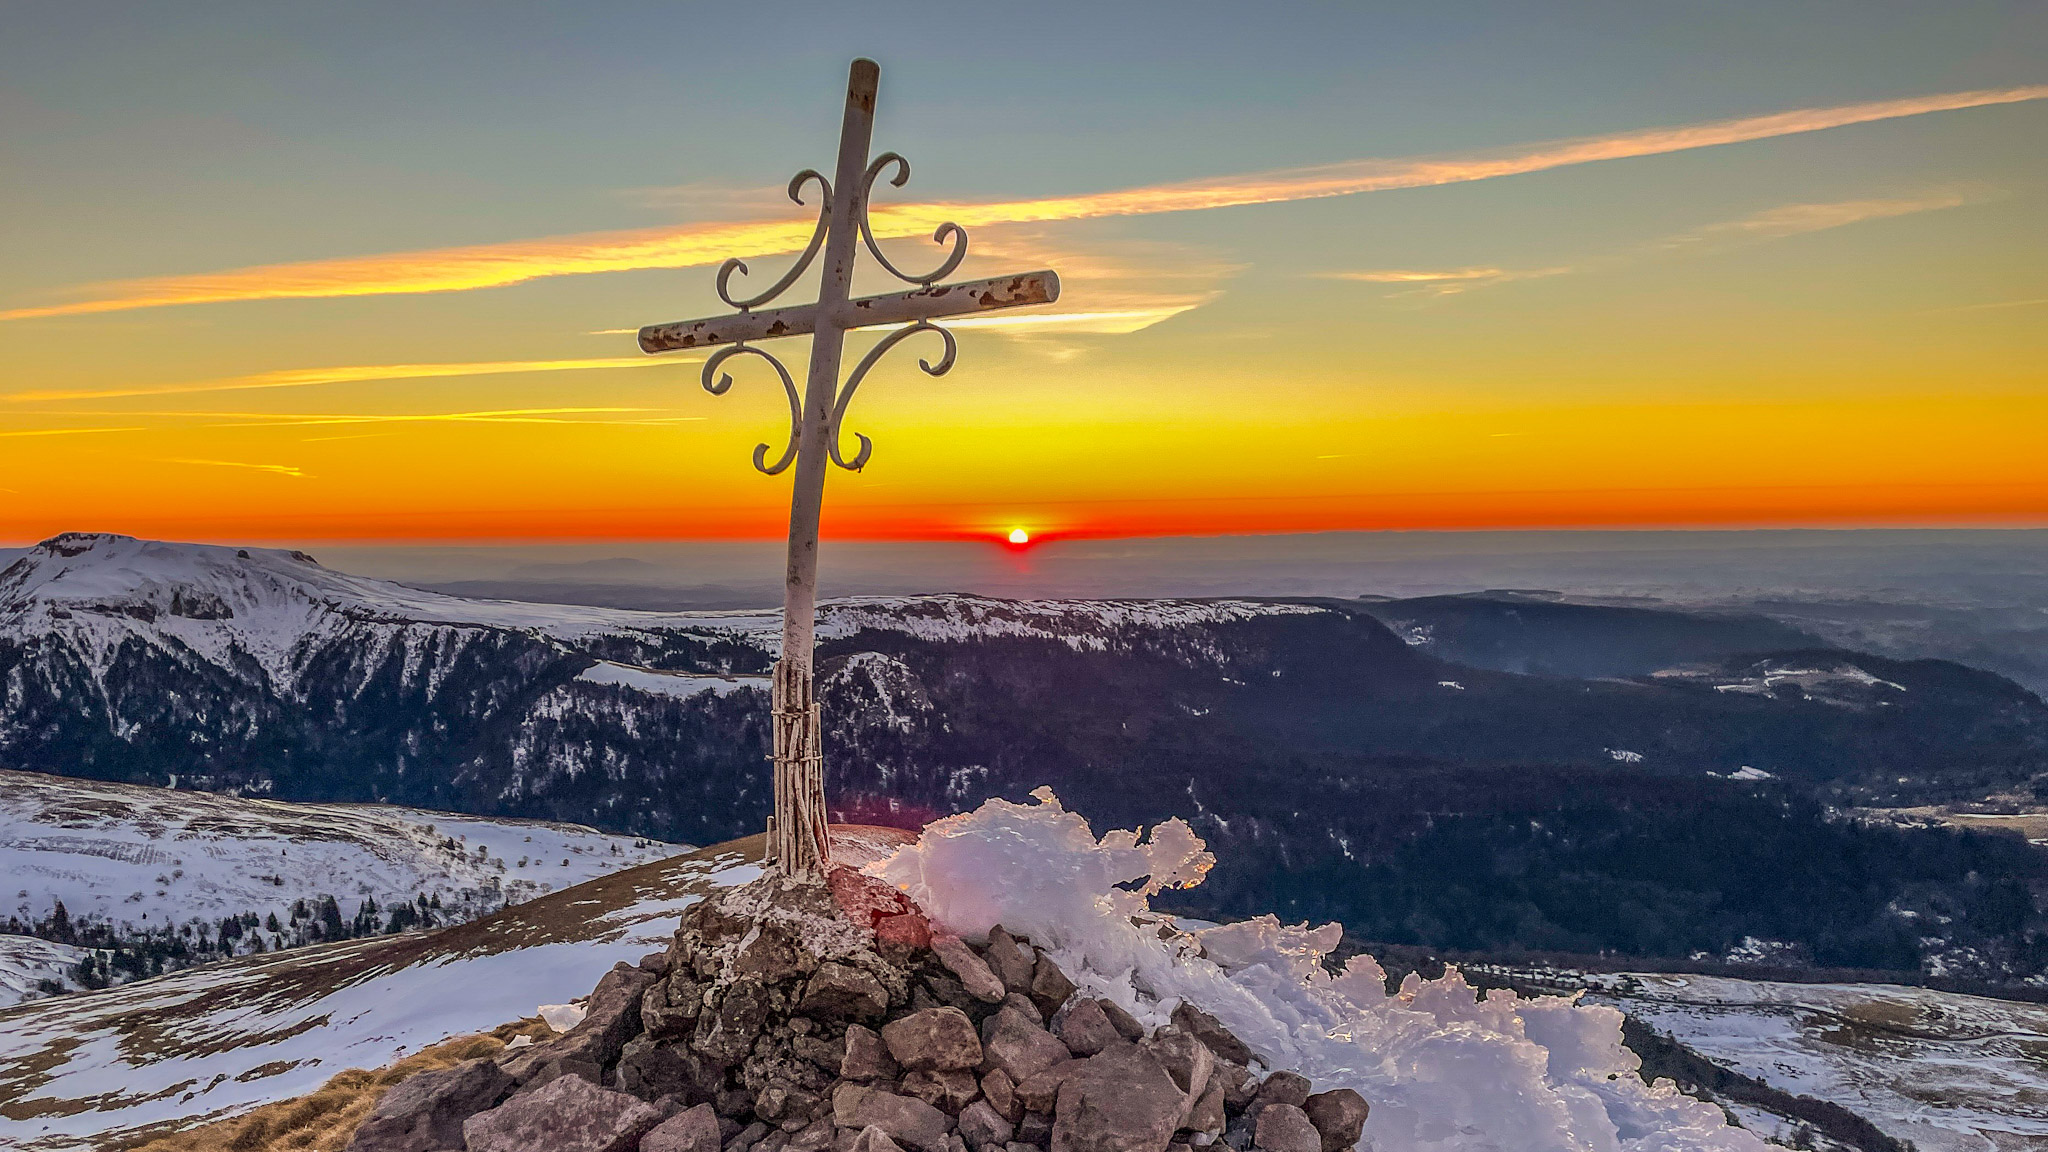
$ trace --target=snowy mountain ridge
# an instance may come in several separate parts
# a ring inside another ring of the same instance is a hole
[[[670,632],[740,642],[765,654],[773,652],[781,624],[779,612],[654,612],[463,598],[327,569],[305,552],[143,540],[106,533],[66,533],[42,542],[0,573],[0,635],[63,637],[101,677],[128,641],[159,648],[171,640],[210,663],[248,679],[254,665],[275,691],[291,694],[323,644],[367,628],[381,638],[380,655],[408,632],[431,632],[409,650],[402,682],[424,675],[434,690],[433,647],[461,646],[466,629],[511,629],[573,647],[601,637],[644,642]],[[895,631],[935,642],[993,636],[1053,639],[1093,651],[1108,648],[1114,632],[1323,611],[1302,605],[1240,601],[1003,601],[960,594],[827,600],[821,607],[820,639],[846,638],[865,630]]]

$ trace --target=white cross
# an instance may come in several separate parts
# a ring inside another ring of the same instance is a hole
[[[773,676],[774,750],[774,815],[769,826],[769,858],[791,875],[821,876],[829,857],[819,721],[813,670],[817,553],[822,496],[828,462],[856,471],[867,461],[873,444],[863,435],[851,460],[839,451],[840,427],[846,409],[866,373],[894,346],[917,332],[935,331],[945,343],[939,362],[919,361],[933,377],[950,370],[958,347],[952,334],[932,322],[943,317],[1053,302],[1059,295],[1058,277],[1049,270],[948,285],[935,283],[959,266],[966,253],[967,233],[951,222],[934,231],[934,241],[953,245],[947,259],[928,275],[905,274],[876,245],[868,220],[868,196],[876,179],[893,165],[896,187],[908,181],[909,163],[893,152],[868,160],[879,70],[874,62],[861,58],[852,64],[834,182],[809,169],[792,178],[788,195],[800,205],[805,184],[817,184],[821,202],[817,227],[797,263],[765,292],[743,301],[730,295],[730,276],[748,271],[739,259],[728,260],[717,275],[717,294],[739,312],[723,317],[646,326],[638,334],[642,351],[656,353],[716,347],[701,375],[707,391],[723,395],[733,381],[719,369],[736,355],[751,354],[772,364],[787,392],[791,422],[789,442],[776,462],[767,461],[768,444],[756,448],[754,465],[771,476],[795,464],[788,546],[781,652]],[[919,287],[890,295],[850,298],[858,240],[894,276]],[[750,342],[809,333],[813,336],[807,385],[801,396],[789,372],[775,357]],[[875,345],[840,386],[843,336],[850,329],[901,324]],[[791,286],[822,251],[819,298],[812,304],[756,311]]]

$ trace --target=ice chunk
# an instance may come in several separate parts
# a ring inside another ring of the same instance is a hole
[[[1758,1152],[1767,1146],[1749,1131],[1729,1125],[1720,1109],[1683,1095],[1667,1081],[1647,1086],[1637,1073],[1639,1062],[1620,1042],[1620,1013],[1559,998],[1524,999],[1498,990],[1479,997],[1454,968],[1432,982],[1410,975],[1397,995],[1387,993],[1384,970],[1368,956],[1357,956],[1335,977],[1322,964],[1342,936],[1341,925],[1283,925],[1273,916],[1185,932],[1148,904],[1164,888],[1197,885],[1216,861],[1184,821],[1170,820],[1150,832],[1113,831],[1097,838],[1085,820],[1040,788],[1035,806],[998,800],[930,825],[918,840],[866,869],[913,897],[937,923],[972,940],[999,923],[1045,947],[1084,992],[1112,999],[1149,1024],[1163,1023],[1183,999],[1222,1021],[1270,1067],[1297,1070],[1323,1089],[1351,1086],[1372,1104],[1365,1135],[1375,1152]]]

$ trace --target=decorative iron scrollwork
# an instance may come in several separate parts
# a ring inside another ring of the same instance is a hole
[[[796,262],[776,283],[760,294],[744,300],[737,300],[730,294],[729,282],[733,273],[748,274],[748,266],[739,258],[728,258],[720,268],[716,280],[716,293],[725,303],[744,312],[774,299],[791,286],[811,264],[820,250],[827,236],[833,191],[828,180],[816,170],[806,169],[794,175],[788,186],[788,196],[796,204],[803,205],[802,186],[812,180],[820,186],[820,200],[818,220],[808,244]]]
[[[954,222],[944,222],[932,233],[935,243],[946,244],[949,238],[953,241],[952,250],[943,263],[929,273],[921,276],[906,273],[897,267],[880,249],[874,237],[869,219],[872,189],[877,178],[885,168],[893,164],[897,170],[889,183],[900,188],[908,182],[911,167],[905,157],[893,152],[887,152],[874,159],[864,174],[858,216],[860,234],[868,251],[886,270],[899,279],[909,283],[928,286],[948,275],[958,267],[967,254],[968,238],[966,230]]]
[[[714,395],[723,395],[733,385],[733,376],[719,371],[728,360],[743,354],[760,357],[774,368],[785,390],[790,410],[790,429],[786,445],[781,455],[773,465],[765,463],[770,444],[758,444],[752,459],[757,470],[772,476],[788,468],[797,456],[802,416],[802,399],[791,375],[785,366],[772,354],[757,347],[742,343],[720,349],[708,358],[702,367],[701,380],[704,389]]]
[[[950,331],[925,319],[889,332],[859,362],[840,391],[833,408],[827,431],[827,442],[831,461],[846,470],[859,471],[871,456],[872,444],[868,436],[855,432],[860,447],[850,462],[839,449],[843,416],[861,382],[872,367],[895,346],[911,336],[923,331],[936,332],[943,340],[943,353],[936,365],[920,357],[919,367],[929,375],[935,377],[945,374],[953,366],[957,351],[957,340]]]

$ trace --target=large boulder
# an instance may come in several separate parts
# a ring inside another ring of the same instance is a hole
[[[989,1066],[1002,1069],[1016,1083],[1020,1084],[1039,1072],[1070,1059],[1072,1055],[1064,1044],[1016,1007],[1008,1005],[984,1021],[983,1048]]]
[[[1035,956],[1032,949],[1022,944],[999,925],[991,929],[984,955],[987,964],[1010,992],[1029,994],[1035,967]]]
[[[1051,1139],[1051,1152],[1164,1152],[1187,1111],[1188,1099],[1154,1055],[1126,1042],[1078,1063],[1058,1089]]]
[[[1073,1000],[1055,1022],[1055,1035],[1077,1057],[1093,1056],[1124,1038],[1113,1024],[1097,1000],[1083,998]]]
[[[952,1120],[938,1109],[920,1100],[858,1085],[841,1084],[833,1096],[833,1120],[841,1128],[864,1129],[870,1127],[879,1129],[895,1142],[928,1152],[945,1152]]]
[[[1281,1070],[1271,1073],[1259,1086],[1256,1099],[1263,1104],[1284,1104],[1299,1108],[1306,1104],[1312,1085],[1308,1079],[1292,1071]]]
[[[1007,989],[985,961],[971,950],[959,937],[946,933],[938,933],[932,937],[932,951],[946,968],[958,979],[965,992],[978,1000],[988,1003],[998,1003],[1004,999]]]
[[[975,1100],[960,1112],[957,1124],[958,1135],[971,1149],[999,1148],[1006,1144],[1015,1133],[1015,1125],[1001,1115],[989,1101]]]
[[[1266,1152],[1321,1152],[1321,1135],[1301,1107],[1286,1103],[1268,1103],[1258,1112],[1254,1140],[1255,1147]]]
[[[495,1106],[514,1089],[515,1080],[487,1058],[468,1061],[453,1067],[414,1075],[386,1091],[356,1130],[349,1145],[349,1152],[429,1152],[462,1146],[463,1122],[471,1115]]]
[[[1205,1043],[1219,1059],[1240,1065],[1249,1065],[1254,1055],[1247,1046],[1212,1016],[1184,1001],[1172,1012],[1172,1024]]]
[[[970,1018],[959,1009],[950,1006],[924,1009],[888,1023],[880,1033],[892,1056],[903,1068],[917,1070],[957,1070],[973,1068],[982,1063],[983,1047]]]
[[[556,1043],[564,1056],[583,1059],[599,1065],[609,1065],[617,1059],[625,1042],[642,1031],[640,1007],[645,991],[656,981],[654,975],[638,967],[620,962],[601,979],[589,998],[584,1019]]]
[[[1360,1094],[1352,1089],[1341,1088],[1308,1096],[1302,1109],[1320,1134],[1322,1152],[1342,1152],[1356,1145],[1362,1133],[1363,1126],[1369,1114],[1369,1106]]]
[[[643,1136],[639,1145],[639,1152],[718,1152],[722,1145],[722,1135],[716,1112],[708,1102],[687,1109],[664,1121]]]
[[[899,1073],[899,1067],[879,1034],[861,1024],[849,1024],[844,1037],[845,1053],[838,1071],[842,1079],[855,1080],[894,1079]]]
[[[624,1093],[608,1090],[575,1076],[561,1076],[534,1092],[521,1095],[494,1109],[474,1115],[463,1124],[462,1136],[468,1152],[602,1152],[633,1152],[641,1138],[665,1118],[662,1109]]]
[[[874,976],[856,967],[832,961],[820,964],[807,983],[798,1008],[805,1016],[829,1020],[870,1020],[882,1015],[890,1005],[888,993]]]

